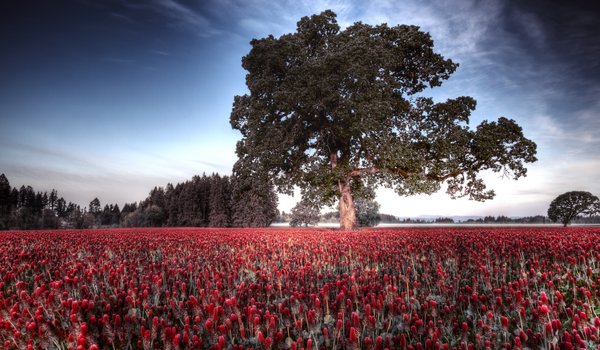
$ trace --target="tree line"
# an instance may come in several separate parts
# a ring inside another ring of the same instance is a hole
[[[513,218],[502,216],[495,217],[493,216],[487,216],[483,218],[475,219],[470,219],[463,222],[468,223],[500,224],[509,224],[513,223],[518,224],[547,224],[556,222],[552,217],[540,215],[533,216],[519,217]],[[578,224],[600,224],[600,216],[590,215],[592,216],[578,216],[569,221]]]
[[[271,184],[263,178],[251,178],[240,173],[229,176],[224,176],[214,173],[210,175],[195,176],[190,180],[174,185],[170,183],[163,187],[156,187],[151,190],[147,198],[139,202],[125,203],[121,209],[118,204],[102,204],[98,198],[94,198],[86,208],[58,196],[58,191],[53,189],[49,192],[37,192],[30,186],[23,185],[18,189],[10,186],[10,182],[4,174],[0,174],[0,229],[40,229],[110,227],[179,227],[183,226],[198,227],[260,227],[270,225],[277,217],[277,196]]]
[[[319,223],[340,223],[340,211],[334,211],[322,213],[319,206],[303,198],[292,208],[290,213],[283,212],[277,217],[277,222],[288,222],[290,226],[294,227],[316,225]],[[391,215],[379,213],[380,204],[372,198],[357,198],[354,203],[357,217],[357,223],[359,227],[372,227],[381,222],[397,222],[397,218]]]

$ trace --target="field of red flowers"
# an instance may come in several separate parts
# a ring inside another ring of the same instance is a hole
[[[376,229],[347,233],[332,230],[256,229],[154,229],[16,232],[0,232],[0,344],[9,349],[330,349],[496,349],[501,348],[598,349],[600,322],[600,228],[502,228]]]

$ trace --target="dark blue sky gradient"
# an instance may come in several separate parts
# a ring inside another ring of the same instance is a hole
[[[600,196],[600,27],[600,11],[594,1],[497,1],[493,0],[423,1],[313,1],[161,0],[135,1],[125,0],[18,1],[10,0],[0,3],[0,171],[6,174],[13,186],[33,185],[36,190],[57,189],[66,199],[85,205],[97,195],[103,204],[131,202],[143,199],[152,186],[183,181],[203,172],[229,173],[235,159],[234,148],[240,135],[229,128],[229,116],[234,95],[246,93],[241,57],[249,51],[249,40],[272,34],[277,36],[293,31],[299,18],[332,8],[343,27],[360,20],[366,23],[415,24],[431,34],[439,52],[461,64],[456,74],[440,88],[425,92],[438,100],[469,94],[478,100],[478,107],[472,118],[472,128],[483,119],[495,119],[502,115],[515,119],[538,145],[540,162],[530,167],[529,178],[517,182],[499,178],[495,173],[487,177],[499,196],[491,202],[449,201],[444,194],[402,198],[382,189],[378,194],[383,211],[398,215],[525,215],[544,214],[550,199],[567,190],[588,190]],[[282,196],[281,208],[288,210],[294,200]]]

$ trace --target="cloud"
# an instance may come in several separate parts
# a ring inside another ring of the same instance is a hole
[[[565,129],[559,125],[557,121],[553,118],[547,115],[537,115],[533,117],[533,124],[537,125],[534,131],[535,135],[535,139],[540,140],[549,140],[553,141],[558,139],[559,140],[566,139],[567,137]]]
[[[113,18],[119,21],[124,22],[128,24],[133,24],[138,23],[130,17],[122,13],[118,12],[111,12],[110,15]]]
[[[600,159],[589,157],[584,159],[571,158],[549,159],[540,164],[532,187],[546,194],[546,198],[552,199],[558,195],[567,191],[580,190],[588,191],[600,196],[600,184],[597,180],[600,176]]]
[[[55,160],[65,156],[70,159],[63,164],[59,164],[54,161],[47,162],[39,162],[34,165],[30,163],[13,163],[0,160],[4,166],[1,172],[5,173],[12,186],[18,188],[22,185],[30,185],[37,191],[49,191],[53,188],[57,189],[60,196],[64,197],[66,201],[71,201],[85,207],[93,198],[98,197],[102,203],[116,203],[121,206],[125,203],[143,200],[147,196],[149,191],[156,186],[164,186],[168,183],[175,183],[187,181],[194,175],[216,172],[226,175],[231,171],[230,166],[213,161],[187,159],[178,155],[170,158],[157,153],[145,152],[140,153],[123,151],[121,157],[90,155],[94,162],[73,155],[54,152],[44,152],[35,148],[27,151],[43,154]]]
[[[598,130],[600,130],[600,100],[595,103],[579,110],[570,111],[569,115],[567,116],[561,114],[557,115],[542,114],[533,116],[533,123],[536,127],[532,129],[532,138],[535,140],[544,144],[544,148],[551,150],[556,154],[560,154],[564,157],[575,157],[579,158],[596,157],[597,152],[600,148],[600,137],[598,137]]]
[[[155,17],[163,19],[165,25],[175,28],[179,28],[192,33],[201,37],[209,37],[221,33],[221,31],[214,27],[210,20],[192,7],[188,6],[177,0],[154,0],[144,1],[114,0],[113,3],[119,4],[121,11],[116,11],[110,10],[109,16],[118,20],[132,24],[149,20],[144,14],[151,13]],[[107,4],[89,4],[95,7],[104,7],[108,10]]]
[[[0,142],[0,146],[4,150],[0,155],[0,161],[8,167],[20,167],[30,162],[42,162],[56,166],[61,166],[84,169],[91,171],[98,169],[98,164],[92,161],[87,157],[78,155],[72,152],[62,150],[57,147],[46,147],[23,143],[13,142]]]
[[[539,18],[536,14],[521,11],[516,9],[512,11],[512,15],[517,25],[521,28],[521,32],[524,36],[529,38],[531,43],[539,48],[543,48],[546,43],[546,34],[543,22]]]
[[[181,26],[188,29],[201,36],[206,37],[220,33],[211,24],[209,20],[200,14],[175,0],[155,0],[150,2],[150,8],[158,14],[164,15],[170,19],[172,25]]]
[[[42,166],[30,166],[26,165],[15,168],[9,168],[5,172],[12,186],[18,188],[22,185],[31,185],[35,191],[49,191],[54,187],[67,202],[73,202],[83,207],[87,205],[93,198],[98,197],[102,204],[116,203],[121,206],[125,203],[143,200],[154,186],[163,186],[167,183],[176,180],[184,181],[181,179],[176,179],[153,175],[142,171],[134,173],[102,172],[88,174],[73,172]]]
[[[117,203],[122,206],[125,202],[138,201],[144,199],[153,187],[189,180],[193,175],[216,172],[227,175],[230,171],[230,167],[211,160],[211,157],[205,157],[210,161],[199,161],[190,157],[198,155],[191,153],[172,152],[169,156],[156,151],[136,150],[130,147],[122,147],[117,154],[98,151],[90,154],[80,155],[71,152],[53,151],[42,147],[26,145],[10,145],[0,144],[4,150],[11,149],[0,156],[1,172],[6,174],[12,186],[31,185],[37,191],[48,191],[55,187],[65,199],[84,206],[97,195],[103,203]],[[221,159],[230,159],[221,155]]]
[[[386,22],[391,25],[400,24],[411,24],[419,26],[423,30],[430,32],[438,48],[446,55],[462,59],[474,53],[481,54],[480,47],[481,42],[486,39],[489,29],[496,26],[503,7],[502,2],[490,0],[479,1],[473,0],[461,0],[450,3],[431,1],[406,1],[400,2],[392,0],[370,2],[361,15],[367,23],[376,24],[382,22]]]
[[[48,191],[55,187],[67,201],[71,201],[84,205],[96,196],[107,201],[120,203],[137,201],[145,198],[149,190],[155,186],[164,186],[167,182],[175,183],[189,180],[193,175],[217,172],[224,174],[230,174],[232,164],[235,160],[231,149],[212,150],[210,145],[187,143],[183,145],[176,144],[170,149],[165,145],[156,149],[150,149],[123,144],[116,149],[82,149],[74,147],[64,150],[54,145],[44,146],[40,144],[8,143],[0,140],[0,146],[3,151],[0,155],[1,172],[6,174],[12,186],[31,185],[37,191]]]
[[[167,52],[160,50],[152,50],[151,52],[156,55],[163,56],[171,56],[171,54]]]
[[[480,44],[486,37],[490,29],[496,26],[503,8],[503,3],[491,0],[460,0],[450,4],[434,1],[406,1],[384,0],[365,3],[347,0],[332,0],[316,2],[308,0],[297,1],[287,0],[274,2],[263,0],[252,1],[224,0],[219,1],[211,0],[186,5],[180,0],[153,0],[145,3],[141,2],[133,3],[121,0],[123,5],[136,10],[144,9],[165,18],[170,26],[183,28],[200,36],[207,37],[227,33],[243,38],[263,37],[271,34],[278,36],[295,30],[296,23],[301,17],[317,14],[327,9],[333,10],[338,16],[338,23],[343,28],[357,21],[375,25],[386,21],[389,25],[404,24],[415,24],[430,32],[438,47],[447,55],[462,58],[474,54],[481,54]]]

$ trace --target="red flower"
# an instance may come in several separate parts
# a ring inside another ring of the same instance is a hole
[[[501,324],[503,328],[508,329],[509,321],[507,317],[503,316],[501,316],[500,321],[501,319]]]

